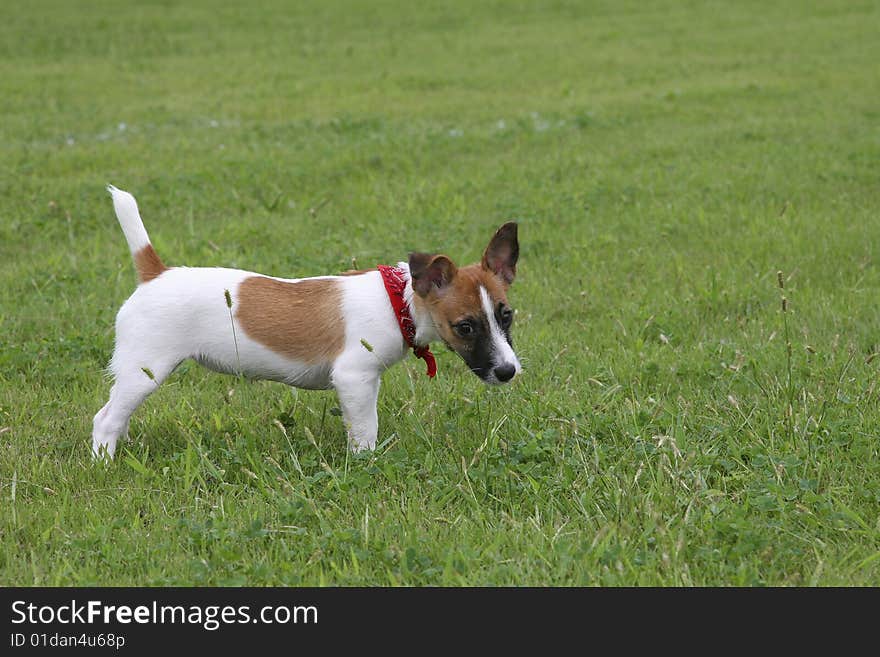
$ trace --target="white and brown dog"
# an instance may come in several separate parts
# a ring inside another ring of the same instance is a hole
[[[190,357],[212,370],[277,381],[300,388],[337,390],[351,450],[374,449],[378,435],[377,399],[382,371],[404,357],[410,347],[428,363],[428,374],[433,377],[435,366],[428,344],[441,339],[487,384],[508,383],[522,368],[511,346],[510,332],[513,314],[505,295],[515,276],[518,254],[517,223],[506,223],[493,235],[480,263],[458,268],[447,256],[415,253],[395,267],[380,266],[373,270],[301,279],[282,279],[229,268],[166,267],[153,249],[132,195],[109,185],[116,214],[133,256],[140,284],[116,315],[116,342],[110,368],[115,380],[108,403],[94,416],[92,448],[95,456],[113,457],[118,438],[126,432],[131,415],[182,361]]]

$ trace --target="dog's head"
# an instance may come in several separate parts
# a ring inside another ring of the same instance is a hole
[[[512,346],[511,331],[514,313],[507,300],[507,291],[515,277],[518,254],[517,223],[509,222],[500,227],[490,241],[480,263],[459,268],[445,255],[418,253],[410,253],[409,264],[413,290],[422,300],[432,319],[438,333],[448,347],[460,355],[474,373],[488,384],[508,383],[522,368]]]

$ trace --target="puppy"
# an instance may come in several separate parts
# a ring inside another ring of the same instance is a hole
[[[407,262],[339,276],[286,279],[226,268],[166,267],[151,244],[133,196],[112,186],[107,186],[135,264],[139,285],[117,313],[115,347],[110,366],[114,381],[108,402],[93,419],[92,449],[95,456],[112,459],[119,437],[127,432],[130,416],[184,359],[192,358],[211,370],[280,382],[302,389],[336,389],[352,451],[375,448],[378,429],[377,400],[382,372],[412,350],[426,361],[429,377],[437,371],[429,343],[440,340],[462,357],[469,368],[487,384],[508,383],[522,368],[510,341],[513,313],[506,296],[515,276],[519,250],[516,223],[506,223],[497,230],[485,250],[481,262],[459,268],[444,254],[410,253]]]

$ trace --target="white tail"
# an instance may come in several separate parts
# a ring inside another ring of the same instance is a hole
[[[112,197],[116,215],[132,254],[136,254],[151,243],[140,216],[136,199],[129,193],[108,184],[107,189]]]

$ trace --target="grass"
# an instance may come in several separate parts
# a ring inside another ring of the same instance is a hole
[[[870,2],[540,2],[344,3],[260,3],[259,9],[195,2],[32,2],[0,6],[0,585],[880,585],[880,466],[878,432],[880,173],[878,8]],[[284,276],[310,276],[397,260],[410,250],[443,250],[459,263],[476,260],[494,228],[513,217],[521,222],[521,262],[510,300],[518,310],[513,336],[525,373],[506,388],[485,388],[454,355],[438,349],[439,376],[431,382],[413,357],[385,374],[379,405],[381,447],[373,455],[349,456],[334,395],[215,375],[187,362],[139,411],[113,465],[93,465],[89,455],[91,418],[106,400],[115,311],[134,288],[134,270],[103,185],[110,182],[135,194],[157,250],[167,263],[237,267]]]

